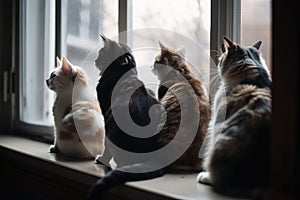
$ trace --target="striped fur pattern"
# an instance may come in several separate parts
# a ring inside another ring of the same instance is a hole
[[[161,53],[155,58],[155,63],[152,70],[154,74],[156,74],[160,82],[158,93],[158,97],[165,109],[167,115],[165,124],[164,125],[160,132],[159,142],[161,146],[167,145],[172,140],[178,132],[179,125],[183,128],[183,132],[178,139],[175,140],[176,148],[181,150],[187,138],[194,137],[192,144],[188,148],[179,159],[176,160],[169,168],[173,170],[177,170],[200,171],[202,168],[202,161],[199,157],[198,154],[203,141],[206,135],[211,112],[209,100],[204,89],[204,86],[201,81],[197,80],[190,69],[184,58],[184,49],[174,50],[166,47],[160,42]],[[198,130],[191,130],[190,126],[195,120],[195,115],[200,115],[199,121],[195,123]],[[186,109],[190,116],[182,116],[182,109]],[[183,123],[182,117],[189,118],[189,123]],[[196,137],[191,133],[196,131]],[[189,105],[185,107],[183,104]],[[178,101],[180,97],[181,102]]]
[[[222,81],[214,99],[212,111],[212,118],[210,122],[208,133],[211,137],[212,148],[207,153],[204,164],[205,172],[201,172],[197,177],[199,182],[203,183],[212,184],[215,189],[221,192],[236,195],[252,195],[253,189],[264,187],[267,185],[268,176],[268,155],[269,145],[268,141],[270,125],[271,109],[271,80],[268,69],[259,50],[260,46],[262,42],[260,41],[251,46],[241,46],[224,37],[224,51],[220,58],[219,71]]]
[[[89,87],[89,80],[85,72],[82,68],[73,65],[65,58],[62,59],[62,63],[58,57],[57,60],[57,67],[46,81],[48,87],[56,93],[56,98],[53,107],[53,112],[55,123],[55,138],[54,145],[51,145],[49,151],[52,153],[60,153],[66,156],[81,158],[88,158],[93,159],[98,155],[102,155],[104,151],[104,142],[105,136],[104,123],[104,119],[101,112],[99,104]]]

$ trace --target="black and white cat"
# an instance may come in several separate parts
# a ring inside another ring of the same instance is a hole
[[[127,45],[119,43],[102,36],[104,47],[99,50],[98,56],[95,62],[96,67],[100,70],[101,77],[96,88],[101,109],[104,115],[105,121],[106,138],[104,155],[97,157],[97,162],[108,165],[112,158],[117,165],[117,168],[108,172],[105,177],[98,180],[92,188],[89,195],[90,199],[95,199],[100,198],[103,194],[116,185],[129,181],[133,181],[144,180],[161,176],[165,173],[165,169],[151,170],[151,164],[143,162],[139,163],[134,158],[130,158],[121,153],[119,149],[133,153],[143,153],[152,152],[158,149],[157,142],[157,129],[160,119],[162,110],[160,106],[155,106],[160,104],[158,100],[154,97],[154,93],[146,89],[142,81],[138,79],[137,74],[136,64],[130,48]],[[151,123],[152,130],[144,131],[137,131],[129,123],[133,123],[139,127],[145,127]],[[124,130],[128,128],[131,130]],[[142,172],[149,170],[149,172]]]

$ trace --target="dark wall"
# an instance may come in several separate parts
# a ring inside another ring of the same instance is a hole
[[[12,61],[11,63],[12,57],[12,19],[13,21],[12,12],[12,6],[14,1],[10,0],[1,0],[0,3],[0,131],[8,130],[10,129],[11,119],[11,99],[9,95],[6,97],[8,97],[7,102],[4,102],[3,98],[4,86],[4,71],[7,71],[9,75],[11,71]],[[7,90],[10,90],[10,86],[9,84]]]
[[[299,35],[297,19],[299,19],[299,9],[298,2],[295,0],[289,1],[273,0],[273,7],[272,11],[273,17],[273,35],[272,42],[273,48],[272,53],[273,75],[273,106],[271,144],[271,150],[272,154],[271,159],[271,183],[274,190],[282,192],[286,194],[295,195],[299,196],[300,190],[300,164],[300,151],[299,153],[300,142],[299,138],[300,134],[300,90],[300,65],[299,58],[300,52]]]

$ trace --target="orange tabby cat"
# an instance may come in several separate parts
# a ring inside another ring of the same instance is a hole
[[[104,140],[105,136],[104,121],[98,102],[89,86],[89,80],[85,72],[82,68],[72,65],[64,56],[61,62],[57,57],[57,67],[46,81],[48,88],[56,93],[56,98],[53,107],[53,112],[55,123],[55,138],[54,145],[51,145],[49,149],[51,153],[61,153],[68,156],[82,158],[94,158],[98,155],[102,155],[104,151]]]
[[[176,50],[172,49],[165,46],[159,42],[161,50],[158,56],[156,56],[152,71],[158,78],[160,82],[158,90],[158,98],[166,110],[167,114],[166,121],[161,131],[160,130],[159,144],[163,146],[170,143],[173,139],[174,145],[174,151],[178,151],[178,149],[184,149],[190,139],[192,142],[179,158],[169,167],[175,170],[200,171],[202,168],[202,160],[198,157],[198,153],[201,147],[203,141],[206,135],[211,112],[211,108],[209,103],[209,99],[205,92],[204,85],[201,81],[197,79],[195,75],[190,68],[184,57],[184,49]],[[176,140],[175,137],[178,134],[182,134]],[[181,127],[181,133],[179,127]]]

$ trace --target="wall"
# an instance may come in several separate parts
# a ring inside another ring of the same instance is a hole
[[[7,96],[8,98],[6,103],[5,104],[3,97],[4,99],[3,91],[4,93],[4,71],[5,71],[9,72],[12,64],[11,62],[12,48],[12,5],[14,1],[8,0],[2,0],[0,3],[0,59],[0,131],[5,130],[9,130],[11,122],[11,112],[10,107],[11,109],[11,103],[10,101],[11,99],[9,95]],[[9,84],[7,89],[9,89]]]

